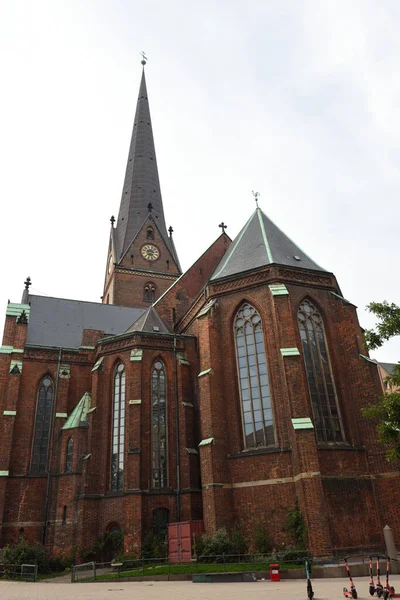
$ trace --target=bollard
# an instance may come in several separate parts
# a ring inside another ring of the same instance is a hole
[[[383,530],[386,548],[387,555],[392,558],[396,559],[397,557],[397,552],[394,541],[392,529],[391,530],[390,526],[386,525]]]

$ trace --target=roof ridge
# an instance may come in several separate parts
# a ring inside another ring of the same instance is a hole
[[[315,271],[326,271],[316,263],[263,212],[258,206],[234,240],[227,253],[217,266],[211,278],[213,280],[232,276],[274,264],[294,268],[307,269]]]
[[[221,271],[223,271],[227,265],[235,250],[242,238],[249,225],[255,214],[255,211],[248,220],[238,235],[239,236],[235,244],[233,241],[232,244],[234,243],[234,247],[228,249],[227,256],[225,257],[224,255],[223,260],[224,258],[226,259],[219,271],[210,277],[210,278],[217,277]],[[220,265],[217,265],[217,269],[218,267]]]

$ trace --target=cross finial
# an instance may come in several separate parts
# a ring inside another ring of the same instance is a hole
[[[115,219],[115,217],[113,216],[111,216],[110,220],[112,227],[114,227]]]
[[[29,290],[29,286],[31,285],[31,277],[30,279],[29,275],[24,283],[25,285],[25,289],[28,290]]]
[[[219,226],[222,230],[222,233],[225,233],[225,230],[227,227],[228,226],[223,223],[225,222],[221,222],[221,224],[219,224]]]
[[[257,207],[258,209],[258,199],[260,195],[260,193],[258,192],[252,191],[252,193],[255,199]]]
[[[144,51],[141,51],[140,53],[142,57],[141,65],[145,66],[147,62],[147,57]]]
[[[147,206],[148,209],[151,214],[153,207],[153,206],[151,202],[149,202]]]
[[[171,225],[168,230],[168,231],[170,235],[170,237],[172,237],[173,229]]]

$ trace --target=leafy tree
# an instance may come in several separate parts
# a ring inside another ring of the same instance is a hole
[[[378,438],[381,443],[387,447],[386,457],[388,461],[393,462],[400,461],[400,364],[394,367],[393,375],[387,379],[388,383],[392,386],[399,389],[389,393],[384,393],[377,403],[368,407],[362,409],[362,414],[366,417],[380,421],[377,426]]]
[[[362,414],[366,417],[380,421],[377,426],[378,438],[381,443],[387,447],[386,456],[387,460],[393,462],[400,461],[400,363],[394,367],[393,374],[386,379],[393,391],[386,392],[382,396],[375,404],[362,409]],[[386,300],[380,303],[376,302],[371,303],[366,307],[369,311],[378,317],[379,321],[376,325],[376,330],[365,330],[365,338],[369,349],[375,349],[382,346],[384,342],[395,336],[400,335],[400,307],[393,303],[389,304]]]
[[[372,302],[366,307],[369,311],[378,317],[379,321],[376,325],[376,329],[366,330],[365,333],[365,338],[369,349],[372,350],[382,346],[384,342],[395,336],[400,335],[400,307],[393,303],[389,304],[386,300],[380,303],[376,302]]]

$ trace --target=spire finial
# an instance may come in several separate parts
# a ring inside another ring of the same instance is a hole
[[[112,215],[110,219],[111,224],[112,228],[114,227],[115,219],[116,218]]]
[[[153,209],[153,206],[151,202],[149,202],[147,206],[149,212],[151,213]]]
[[[141,51],[140,53],[142,57],[142,59],[141,63],[143,66],[144,67],[146,65],[147,61],[148,60],[146,55],[144,51]]]
[[[257,208],[258,208],[258,199],[260,195],[260,193],[258,192],[252,191],[252,193],[255,199]]]
[[[170,235],[170,237],[172,237],[173,229],[171,225],[168,230],[168,231]]]
[[[225,232],[225,230],[227,227],[228,226],[223,223],[225,222],[221,222],[221,224],[219,224],[219,226],[222,230],[223,235]]]
[[[31,284],[31,278],[28,276],[24,283],[25,285],[25,287],[23,291],[21,303],[24,304],[28,304],[29,300],[29,288]]]

